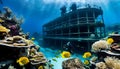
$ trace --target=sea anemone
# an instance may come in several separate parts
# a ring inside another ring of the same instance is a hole
[[[89,52],[85,52],[83,56],[83,58],[89,58],[91,55],[91,53]]]
[[[109,38],[108,37],[107,42],[109,45],[113,43],[114,42],[113,38]]]
[[[37,68],[40,69],[44,69],[44,66],[41,65]]]
[[[94,69],[107,69],[107,67],[105,63],[103,62],[98,62],[100,63],[96,63],[96,68]]]
[[[64,58],[69,58],[71,55],[71,53],[67,51],[63,51],[61,55],[63,59]]]
[[[92,44],[92,50],[93,52],[97,52],[101,50],[102,49],[108,49],[109,47],[107,43],[107,41],[103,40],[98,40],[100,41],[96,41],[96,42]]]
[[[20,57],[18,61],[17,59],[17,64],[18,62],[20,66],[23,66],[29,63],[29,59],[26,57]]]

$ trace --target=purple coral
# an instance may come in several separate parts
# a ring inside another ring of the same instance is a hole
[[[11,36],[19,35],[19,27],[18,29],[17,25],[11,25],[10,27],[9,25],[10,33]]]

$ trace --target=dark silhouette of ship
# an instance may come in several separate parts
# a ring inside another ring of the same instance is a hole
[[[91,49],[91,44],[96,41],[104,37],[105,37],[105,26],[103,16],[103,9],[102,11],[101,7],[95,6],[97,5],[91,6],[88,4],[83,8],[78,8],[77,9],[76,4],[72,4],[70,8],[71,10],[72,11],[66,12],[66,6],[64,6],[60,8],[61,12],[61,16],[43,25],[43,35],[44,45],[45,47],[49,47],[53,48],[62,49],[64,45],[68,42],[71,42],[71,45],[75,48],[75,52],[79,52],[80,50],[84,52],[86,51],[90,51]]]

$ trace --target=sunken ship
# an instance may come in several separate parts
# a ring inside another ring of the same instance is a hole
[[[61,12],[61,16],[43,25],[43,39],[44,45],[45,47],[49,47],[53,48],[53,47],[58,49],[62,49],[64,45],[68,42],[71,42],[71,45],[74,46],[75,50],[75,52],[80,52],[80,50],[84,52],[86,51],[90,51],[91,49],[91,44],[96,41],[104,37],[105,37],[105,26],[103,16],[103,9],[102,11],[101,7],[95,6],[97,5],[92,6],[88,4],[81,8],[77,8],[77,5],[76,4],[72,4],[70,8],[72,10],[68,12],[66,12],[66,6],[64,6],[60,8]]]

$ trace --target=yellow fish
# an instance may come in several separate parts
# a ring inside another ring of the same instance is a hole
[[[30,39],[33,41],[36,39],[33,37]]]
[[[84,64],[87,65],[91,64],[90,63],[89,60],[84,60]]]
[[[20,57],[18,61],[17,59],[17,64],[18,62],[20,66],[23,66],[29,63],[30,62],[28,58],[26,57]]]
[[[61,55],[63,59],[64,58],[68,58],[72,55],[71,54],[69,51],[63,51]]]
[[[41,65],[37,68],[40,69],[44,69],[44,66]]]
[[[113,38],[108,38],[107,41],[108,44],[112,44],[114,42]]]
[[[87,58],[91,57],[91,53],[90,52],[86,52],[83,54],[83,58]]]

